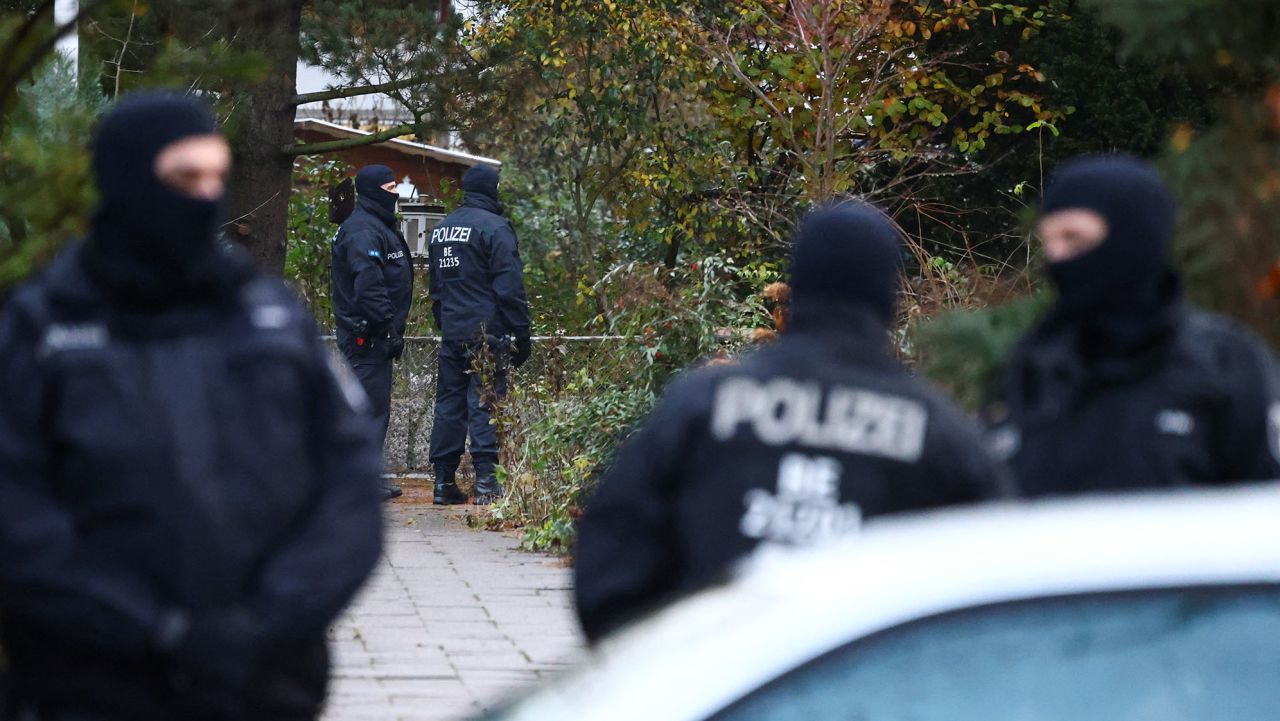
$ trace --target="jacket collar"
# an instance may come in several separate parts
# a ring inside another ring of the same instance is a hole
[[[465,191],[464,198],[460,207],[475,208],[483,210],[499,215],[504,215],[505,209],[501,202],[496,199],[484,194],[472,191]]]
[[[397,225],[397,220],[395,215],[389,212],[382,206],[370,199],[365,197],[360,197],[357,201],[356,213],[362,211],[376,219],[382,223],[394,229]]]
[[[85,265],[85,247],[82,243],[73,246],[58,256],[46,272],[44,281],[51,303],[76,316],[109,318],[113,326],[127,329],[131,335],[165,335],[177,332],[225,312],[226,308],[238,304],[241,289],[256,276],[252,264],[245,254],[234,249],[220,250],[209,272],[206,286],[188,297],[154,300],[121,293],[97,281]]]
[[[790,323],[783,335],[784,338],[811,339],[839,354],[841,360],[853,360],[876,367],[895,368],[901,367],[894,354],[888,327],[872,309],[859,303],[806,300],[796,299],[792,305]]]
[[[1148,376],[1162,365],[1176,346],[1179,331],[1190,310],[1183,302],[1164,309],[1163,332],[1151,336],[1145,345],[1128,348],[1126,352],[1087,356],[1082,350],[1081,327],[1044,324],[1032,331],[1016,349],[1004,372],[1005,402],[1018,406],[1029,418],[1052,417],[1073,407],[1091,389],[1130,381]]]
[[[1052,318],[1033,330],[1025,344],[1024,351],[1032,367],[1057,366],[1055,373],[1062,374],[1064,366],[1074,366],[1072,374],[1083,380],[1095,380],[1103,382],[1119,381],[1147,373],[1167,355],[1188,313],[1187,304],[1179,297],[1150,311],[1142,320],[1142,333],[1133,333],[1124,338],[1123,343],[1107,338],[1100,340],[1089,336],[1091,328],[1052,322]]]

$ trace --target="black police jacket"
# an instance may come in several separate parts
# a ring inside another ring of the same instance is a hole
[[[468,192],[459,208],[444,218],[433,231],[429,245],[430,291],[436,323],[444,339],[452,341],[473,341],[481,331],[490,336],[528,337],[530,325],[529,305],[524,287],[517,238],[498,201],[478,193]]]
[[[1261,341],[1225,317],[1178,307],[1178,316],[1166,338],[1142,353],[1091,364],[1081,356],[1075,334],[1068,328],[1042,327],[1032,332],[1012,353],[1001,381],[983,410],[992,454],[1008,460],[1022,495],[1039,496],[1280,478],[1280,380],[1274,359]]]
[[[379,362],[389,357],[390,345],[386,339],[403,337],[413,297],[414,274],[409,247],[395,224],[395,218],[374,204],[361,200],[357,208],[341,226],[333,242],[332,265],[333,304],[338,345],[354,363],[366,358]]]
[[[243,718],[305,718],[318,712],[327,682],[326,629],[369,574],[381,550],[380,451],[371,423],[356,407],[366,402],[357,382],[340,378],[307,313],[280,282],[250,272],[221,299],[160,312],[120,311],[85,274],[78,247],[61,256],[44,276],[16,292],[0,313],[0,580],[0,615],[16,693],[25,702],[112,719]]]
[[[806,317],[797,310],[792,328],[777,344],[750,355],[736,365],[698,370],[674,382],[655,411],[622,447],[585,508],[576,548],[575,588],[578,613],[585,632],[593,640],[666,597],[699,588],[715,580],[735,560],[763,542],[802,546],[856,531],[863,517],[977,501],[1009,495],[1007,472],[985,455],[977,427],[940,395],[906,373],[890,355],[884,325],[858,309]]]

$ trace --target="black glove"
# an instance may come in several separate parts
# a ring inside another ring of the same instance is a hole
[[[244,608],[236,607],[192,617],[186,628],[159,643],[161,652],[169,655],[173,662],[172,682],[184,703],[208,713],[212,717],[236,718],[241,714],[252,685],[260,670],[259,660],[263,652],[265,640],[263,630],[253,615]]]
[[[517,368],[521,367],[529,358],[531,354],[531,338],[526,335],[515,338],[512,345],[512,352],[511,361],[513,366]]]
[[[393,335],[388,338],[388,357],[393,360],[398,360],[402,357],[405,345],[405,341],[403,337],[398,335]]]

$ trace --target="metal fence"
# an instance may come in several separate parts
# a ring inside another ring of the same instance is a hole
[[[397,473],[415,473],[429,471],[429,447],[436,390],[435,386],[440,337],[409,337],[402,358],[395,365],[391,418],[384,453],[389,471]],[[581,370],[589,370],[617,363],[616,355],[630,339],[624,336],[544,336],[533,338],[533,349],[529,361],[510,375],[510,384],[543,382],[572,391],[572,377]],[[333,336],[326,336],[326,340],[336,352]]]

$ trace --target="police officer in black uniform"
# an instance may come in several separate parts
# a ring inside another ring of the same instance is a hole
[[[578,613],[587,637],[595,640],[633,615],[674,594],[692,591],[716,579],[734,561],[762,543],[808,545],[856,531],[864,517],[997,498],[1009,491],[1006,472],[983,453],[978,429],[945,398],[906,373],[894,358],[889,329],[896,315],[902,247],[896,226],[876,208],[849,200],[815,211],[804,223],[796,241],[792,265],[792,322],[779,341],[733,365],[698,370],[673,383],[658,408],[622,448],[586,507],[576,548],[575,587]]]
[[[372,404],[372,412],[384,442],[389,422],[394,360],[400,359],[404,346],[404,333],[413,295],[414,274],[409,248],[399,228],[396,212],[398,197],[393,171],[385,165],[369,165],[360,169],[356,176],[357,205],[355,210],[343,223],[334,240],[332,259],[333,302],[338,346],[353,368]],[[384,498],[392,498],[401,495],[400,487],[388,485],[384,487]]]
[[[471,457],[476,476],[474,491],[476,504],[488,504],[503,493],[494,471],[500,449],[486,395],[505,393],[507,363],[519,368],[530,355],[530,312],[523,281],[517,238],[498,198],[499,173],[489,166],[479,165],[468,170],[463,176],[464,201],[434,229],[429,246],[430,284],[433,315],[442,335],[430,455],[435,471],[435,504],[465,503],[468,497],[456,487],[456,474],[469,432]],[[478,367],[480,353],[492,360],[487,372]]]
[[[326,629],[368,575],[381,551],[380,458],[358,383],[340,377],[308,313],[279,280],[256,272],[243,254],[229,250],[217,239],[230,152],[205,106],[177,95],[146,93],[125,97],[103,120],[95,140],[94,169],[102,199],[87,241],[62,254],[42,276],[16,291],[0,313],[0,590],[0,616],[21,718],[42,721],[154,721],[180,719],[311,719],[319,713],[327,683]]]
[[[1177,214],[1174,200],[1154,169],[1124,155],[1082,158],[1061,168],[1048,186],[1038,226],[1050,275],[1059,295],[1048,317],[1023,340],[1010,357],[1000,384],[984,411],[991,428],[988,435],[993,452],[1009,460],[1023,494],[1032,496],[1280,478],[1280,382],[1274,358],[1261,341],[1229,319],[1190,308],[1168,257]]]

